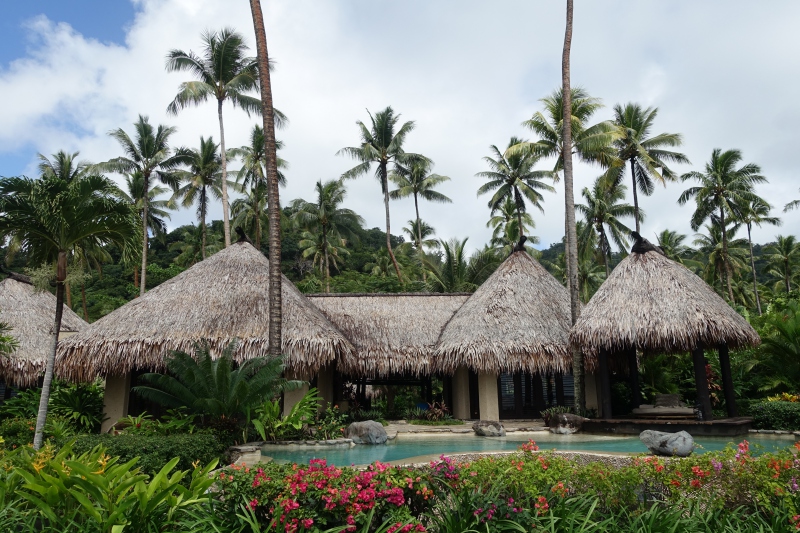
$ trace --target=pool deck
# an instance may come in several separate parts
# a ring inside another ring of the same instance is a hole
[[[398,421],[390,421],[385,429],[390,438],[394,438],[398,434],[404,433],[413,434],[435,434],[442,433],[465,434],[473,434],[472,424],[478,420],[468,420],[460,424],[440,426],[416,425],[400,420]],[[501,422],[508,433],[538,431],[547,431],[542,419],[531,419],[529,420],[502,420]]]
[[[752,418],[746,417],[739,417],[735,418],[724,418],[708,421],[625,418],[603,419],[592,419],[583,424],[582,432],[602,434],[637,435],[646,430],[669,432],[685,431],[694,436],[705,436],[728,437],[748,434],[752,428]]]

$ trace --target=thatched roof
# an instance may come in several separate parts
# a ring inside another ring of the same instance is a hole
[[[571,324],[570,301],[567,289],[525,251],[518,251],[511,254],[454,315],[442,332],[435,356],[435,369],[450,373],[463,364],[475,371],[492,373],[526,371],[532,372],[551,371],[567,371],[571,358],[568,346],[568,334]]]
[[[355,348],[355,354],[339,358],[338,370],[360,377],[375,377],[396,374],[410,374],[419,375],[432,373],[431,360],[438,339],[443,327],[468,298],[468,294],[452,294],[407,293],[403,294],[328,294],[310,295],[309,298],[351,342]]]
[[[239,361],[267,355],[269,322],[268,305],[268,260],[250,244],[242,242],[234,244],[183,272],[109,314],[59,345],[59,371],[74,379],[90,379],[97,375],[120,374],[136,368],[160,369],[171,351],[180,350],[192,353],[196,342],[208,342],[212,355],[219,355],[233,339],[239,341],[233,357]],[[283,314],[282,353],[288,356],[287,367],[296,372],[310,373],[341,355],[351,354],[352,347],[340,332],[284,277],[282,286]]]
[[[645,352],[668,353],[687,352],[700,345],[711,348],[725,343],[731,348],[758,345],[760,340],[755,330],[710,287],[700,278],[683,266],[654,251],[643,253],[632,253],[617,266],[584,308],[570,335],[570,342],[584,351],[589,368],[594,368],[599,349],[607,349],[612,354],[634,347]]]
[[[9,356],[0,356],[0,377],[8,383],[19,386],[31,386],[36,383],[40,374],[44,372],[45,364],[52,347],[52,333],[55,317],[56,297],[47,291],[36,291],[32,285],[9,278],[0,283],[0,322],[6,322],[12,329],[10,333],[19,343],[18,348]],[[77,332],[88,325],[83,320],[65,305],[63,311],[61,332]]]

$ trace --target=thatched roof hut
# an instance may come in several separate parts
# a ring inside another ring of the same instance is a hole
[[[161,369],[170,351],[180,350],[192,353],[197,342],[207,342],[213,355],[219,355],[232,340],[239,341],[233,357],[239,361],[268,354],[269,316],[268,312],[269,264],[267,258],[248,243],[238,242],[197,264],[109,314],[60,344],[58,362],[60,372],[74,379],[90,379],[98,375],[121,374],[137,368]],[[283,311],[282,353],[288,356],[287,368],[300,373],[312,373],[338,356],[350,355],[352,347],[345,337],[284,277],[282,287]]]
[[[607,350],[611,355],[635,348],[645,352],[668,353],[688,352],[698,347],[713,348],[727,344],[730,349],[760,344],[758,335],[745,319],[734,310],[704,281],[685,267],[665,257],[656,250],[643,253],[632,253],[617,266],[584,308],[570,335],[570,342],[584,351],[588,368],[595,369],[600,349]]]
[[[30,386],[35,385],[40,375],[44,370],[47,358],[52,349],[52,332],[54,323],[56,304],[56,297],[47,291],[36,291],[32,285],[9,278],[0,282],[0,322],[6,322],[12,329],[10,334],[19,342],[19,346],[12,354],[0,357],[0,376],[6,383],[19,386]],[[88,324],[65,305],[61,325],[61,333],[78,332]]]
[[[566,371],[570,366],[571,357],[568,346],[568,335],[571,324],[570,302],[568,290],[534,259],[522,250],[511,254],[462,306],[444,328],[437,347],[434,366],[437,370],[452,373],[460,366],[466,366],[477,372],[495,373],[525,371],[530,372],[553,371]]]
[[[309,298],[325,315],[351,342],[356,351],[339,359],[338,370],[359,377],[383,377],[395,374],[431,375],[431,363],[436,344],[443,327],[468,298],[468,294],[452,294],[409,293],[405,294],[324,294],[310,295]]]

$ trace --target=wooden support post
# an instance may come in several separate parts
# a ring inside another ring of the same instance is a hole
[[[609,419],[613,417],[611,399],[610,372],[608,362],[608,354],[607,350],[601,349],[599,353],[599,373],[600,383],[601,405],[601,418],[605,418]]]
[[[641,403],[641,394],[639,380],[638,365],[636,348],[634,346],[628,350],[627,357],[628,355],[629,381],[631,392],[631,410],[638,408]]]
[[[704,356],[704,351],[701,346],[692,351],[697,394],[697,398],[704,421],[711,421],[713,417],[706,373],[706,364]]]
[[[555,386],[556,392],[556,401],[557,405],[561,406],[565,405],[564,391],[563,380],[563,374],[559,372],[554,375]]]
[[[728,346],[726,345],[719,345],[718,352],[722,377],[724,394],[727,412],[728,417],[738,417],[738,411],[736,407],[735,395],[733,387],[733,384]]]
[[[552,378],[553,374],[547,374],[546,377],[547,381],[546,385],[547,399],[547,406],[550,407],[554,405],[553,396],[553,380]]]

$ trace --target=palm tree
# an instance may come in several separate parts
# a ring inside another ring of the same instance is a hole
[[[529,237],[526,242],[534,244],[539,242],[539,238],[535,236],[528,236],[529,230],[535,228],[535,223],[531,215],[526,212],[522,214],[522,229],[519,228],[519,220],[517,207],[512,197],[507,197],[504,202],[491,212],[491,216],[485,227],[493,228],[491,244],[499,249],[500,253],[504,255],[509,255],[514,246],[518,241],[520,235],[524,234]]]
[[[541,171],[533,170],[534,165],[539,161],[540,156],[532,151],[516,151],[503,153],[493,144],[490,148],[494,157],[488,156],[483,158],[491,170],[477,173],[477,177],[485,178],[490,180],[480,187],[477,192],[478,196],[482,195],[491,191],[495,191],[488,204],[492,211],[497,210],[508,199],[512,199],[516,208],[518,239],[523,236],[522,231],[524,227],[522,217],[526,210],[526,199],[544,214],[542,203],[544,199],[539,190],[555,192],[553,187],[540,180],[544,178],[553,178],[553,173],[549,171]],[[528,142],[512,136],[508,144],[508,148]]]
[[[738,206],[739,213],[737,218],[738,222],[745,224],[747,228],[751,268],[753,279],[753,289],[757,308],[759,315],[762,315],[762,311],[758,289],[758,285],[755,267],[752,242],[751,231],[753,225],[760,227],[763,223],[779,227],[781,220],[777,217],[773,217],[769,216],[772,206],[762,198],[756,197],[742,205]]]
[[[614,142],[619,160],[630,163],[634,209],[638,214],[639,208],[637,189],[648,197],[654,192],[654,180],[666,185],[666,181],[677,181],[678,177],[667,165],[667,163],[690,163],[684,154],[664,149],[666,147],[676,147],[682,144],[681,134],[663,133],[650,137],[650,131],[658,112],[658,108],[643,108],[637,103],[627,103],[624,107],[618,104],[614,106],[614,121],[619,129],[620,135]],[[615,181],[620,181],[624,170],[624,165],[610,168],[609,173]],[[640,233],[640,220],[637,214],[635,220],[637,233]]]
[[[429,160],[421,159],[407,166],[396,165],[394,171],[389,175],[389,179],[398,187],[389,193],[391,199],[400,199],[413,196],[416,216],[416,227],[421,232],[414,236],[421,261],[423,257],[423,251],[420,219],[418,201],[420,197],[430,202],[445,203],[452,203],[451,199],[445,195],[433,189],[439,185],[451,179],[449,177],[431,173],[433,162]],[[423,268],[423,276],[424,280],[426,275]]]
[[[184,226],[181,232],[180,240],[174,242],[169,245],[169,251],[178,252],[178,255],[172,261],[177,265],[183,267],[190,267],[203,259],[203,255],[212,255],[224,248],[224,242],[221,233],[212,230],[206,237],[205,246],[203,243],[203,235],[199,228],[192,226]]]
[[[263,227],[268,226],[267,203],[267,188],[265,184],[263,185],[258,185],[244,192],[245,197],[234,200],[231,206],[231,214],[233,218],[233,225],[244,229],[246,233],[253,235],[254,245],[256,249],[261,250],[261,245],[262,231]]]
[[[119,200],[119,190],[108,178],[88,173],[70,180],[55,174],[46,174],[42,179],[15,177],[0,179],[0,240],[10,238],[14,244],[27,253],[32,264],[56,263],[56,305],[51,348],[46,364],[34,438],[34,448],[39,449],[42,444],[63,308],[68,254],[77,246],[93,243],[99,246],[113,244],[119,246],[125,256],[130,255],[139,237],[136,213],[129,205]]]
[[[155,178],[173,188],[178,184],[174,171],[184,161],[181,155],[172,155],[168,140],[175,132],[177,128],[160,125],[154,130],[147,116],[139,115],[138,120],[134,124],[135,136],[134,140],[121,128],[112,131],[108,134],[119,142],[124,152],[122,156],[97,165],[98,170],[127,174],[139,172],[143,180],[142,191],[149,191],[146,196],[142,195],[142,209],[141,213],[142,239],[140,296],[146,292],[146,273],[148,248],[149,192],[151,187],[151,178]]]
[[[87,173],[91,167],[90,163],[76,160],[80,152],[75,152],[70,154],[63,151],[59,151],[50,159],[40,153],[36,154],[39,161],[38,168],[39,172],[42,177],[56,177],[68,181],[72,181],[79,178]]]
[[[794,267],[800,257],[800,245],[794,236],[784,236],[778,235],[776,243],[769,245],[766,251],[768,252],[765,256],[770,266],[769,273],[775,277],[780,279],[787,293],[791,291],[791,282],[794,275]]]
[[[360,121],[355,122],[360,127],[361,145],[357,147],[345,147],[338,151],[336,155],[347,155],[361,163],[342,174],[342,179],[352,179],[368,173],[373,163],[377,164],[375,174],[380,184],[384,197],[386,232],[386,246],[399,280],[402,282],[401,272],[390,243],[389,178],[388,164],[409,166],[416,163],[429,162],[427,158],[418,154],[406,153],[403,149],[403,145],[409,132],[413,130],[415,126],[413,121],[407,121],[400,128],[396,129],[401,115],[395,113],[390,106],[374,115],[368,112],[371,122],[371,129]]]
[[[416,250],[421,243],[422,254],[424,258],[424,249],[433,250],[440,248],[440,243],[438,239],[430,238],[436,234],[435,228],[422,220],[409,220],[406,227],[401,230],[409,237],[409,242],[403,243],[404,247],[413,246]]]
[[[784,208],[784,212],[787,212],[797,208],[800,207],[800,200],[793,200],[785,205]]]
[[[223,218],[225,245],[230,246],[229,208],[227,186],[227,168],[223,116],[223,103],[228,100],[234,107],[242,108],[248,115],[262,113],[262,100],[245,94],[259,88],[259,72],[257,60],[245,55],[249,48],[245,45],[243,36],[231,28],[224,28],[218,32],[206,31],[201,36],[204,47],[202,56],[176,49],[171,50],[167,56],[166,68],[168,72],[189,71],[197,80],[181,83],[178,93],[168,107],[167,112],[174,115],[186,107],[203,103],[213,96],[217,101],[217,110],[220,132]],[[277,113],[279,123],[283,118],[281,114]]]
[[[685,265],[690,262],[694,262],[689,257],[692,252],[692,248],[682,243],[686,240],[687,236],[670,230],[664,230],[656,236],[658,245],[662,250],[666,257],[678,263]]]
[[[462,242],[455,238],[448,241],[440,240],[443,251],[442,265],[438,265],[426,260],[426,266],[429,271],[428,287],[433,292],[445,293],[456,292],[472,292],[495,271],[501,261],[491,248],[476,251],[473,255],[467,258],[465,247],[467,237]]]
[[[279,198],[279,177],[278,173],[275,132],[276,118],[280,119],[281,115],[273,106],[269,65],[269,58],[263,14],[259,0],[249,0],[256,38],[258,69],[262,108],[262,125],[265,137],[265,148],[267,159],[267,177],[269,228],[269,282],[269,349],[271,357],[279,357],[281,353],[282,295],[281,266],[281,229],[280,225],[281,213]]]
[[[313,203],[300,199],[294,200],[291,205],[294,211],[293,218],[297,225],[306,230],[300,246],[305,248],[302,256],[307,257],[313,255],[319,258],[319,262],[325,275],[326,285],[326,292],[330,292],[330,264],[332,256],[336,267],[335,260],[340,253],[348,253],[344,249],[344,237],[354,237],[354,230],[363,224],[363,219],[352,210],[340,207],[346,195],[346,189],[341,180],[331,180],[324,183],[320,179],[315,186],[317,198]]]
[[[698,247],[699,256],[707,259],[702,272],[703,277],[708,284],[719,288],[720,294],[725,294],[727,287],[730,291],[730,303],[736,301],[732,294],[732,287],[727,286],[728,280],[733,284],[732,276],[745,268],[747,257],[744,239],[733,239],[740,226],[728,223],[729,227],[724,232],[718,224],[705,225],[707,234],[695,234],[694,244]],[[723,242],[723,235],[729,236]]]
[[[242,168],[237,172],[236,181],[244,188],[254,188],[260,186],[267,187],[266,171],[267,159],[265,149],[265,138],[262,126],[256,124],[251,132],[249,144],[228,150],[228,158],[242,158]],[[289,163],[278,156],[277,163],[279,184],[284,187],[287,183],[286,178],[280,169],[288,169]],[[284,147],[282,141],[276,141],[276,151]]]
[[[586,222],[585,231],[597,231],[600,249],[603,259],[606,277],[610,274],[611,246],[609,240],[609,234],[614,243],[624,252],[628,244],[626,236],[631,230],[618,219],[622,217],[631,217],[637,214],[633,206],[621,202],[625,197],[625,186],[608,179],[603,175],[596,179],[592,189],[583,188],[582,195],[587,204],[576,204],[575,209],[584,216]],[[639,211],[638,216],[643,217],[643,213]]]
[[[216,199],[222,198],[223,184],[221,166],[221,159],[218,151],[219,145],[215,144],[212,137],[205,138],[201,136],[199,149],[180,148],[179,153],[186,159],[189,170],[180,172],[179,176],[184,185],[177,190],[173,197],[173,201],[181,201],[183,207],[189,207],[197,201],[197,213],[202,239],[202,258],[205,259],[206,235],[206,219],[210,194]]]
[[[730,277],[732,273],[728,253],[727,219],[736,216],[741,206],[753,201],[758,197],[753,192],[754,184],[766,182],[766,178],[760,174],[761,169],[757,164],[749,163],[736,168],[742,160],[741,151],[733,149],[724,152],[720,149],[714,149],[710,161],[706,164],[704,172],[690,172],[680,176],[683,181],[695,178],[701,185],[685,190],[678,199],[678,204],[683,205],[694,197],[696,204],[695,211],[690,221],[692,229],[696,230],[709,218],[721,228],[722,240],[722,260],[726,266],[724,270],[724,281],[727,286],[729,301],[734,301]]]

